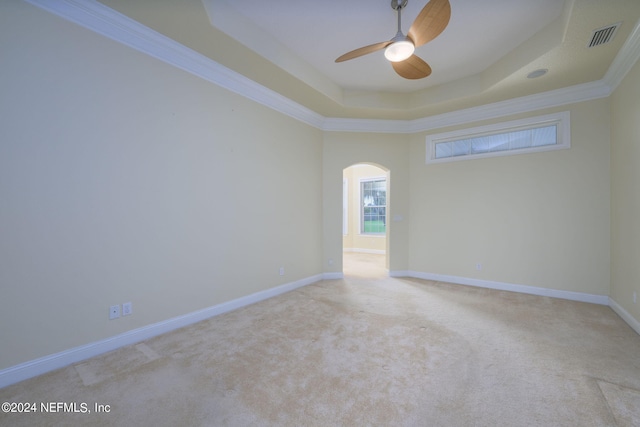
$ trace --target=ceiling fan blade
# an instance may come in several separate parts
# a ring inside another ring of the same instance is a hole
[[[426,77],[430,75],[432,71],[431,67],[424,61],[420,58],[415,55],[413,55],[406,60],[399,62],[393,62],[391,63],[396,73],[403,77],[407,79],[420,79]]]
[[[413,41],[416,47],[420,46],[434,39],[445,29],[449,22],[451,13],[451,8],[448,0],[430,0],[417,17],[408,31],[408,35]]]
[[[336,63],[346,61],[352,59],[383,49],[391,43],[391,40],[386,42],[382,42],[359,48],[344,54],[335,60]]]

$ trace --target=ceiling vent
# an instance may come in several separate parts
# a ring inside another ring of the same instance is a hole
[[[592,36],[588,45],[588,47],[593,47],[601,45],[610,42],[614,37],[617,31],[621,24],[619,21],[618,23],[594,30]]]

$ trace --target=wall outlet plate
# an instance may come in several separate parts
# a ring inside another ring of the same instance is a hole
[[[112,320],[120,317],[120,306],[118,305],[111,305],[109,311],[109,319]]]
[[[122,304],[122,315],[124,316],[131,315],[132,313],[132,304],[131,302],[127,302]]]

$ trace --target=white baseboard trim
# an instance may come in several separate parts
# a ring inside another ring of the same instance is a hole
[[[344,279],[343,272],[331,272],[313,276],[285,284],[217,305],[140,328],[93,343],[77,347],[0,370],[0,388],[79,362],[83,360],[175,330],[198,322],[293,290],[323,280]],[[523,293],[605,305],[609,306],[640,335],[640,323],[609,296],[597,295],[497,282],[462,277],[419,272],[407,270],[389,271],[389,277],[412,277],[421,279]]]
[[[76,363],[101,354],[157,336],[198,322],[293,290],[319,281],[325,278],[326,273],[316,275],[269,289],[190,313],[136,329],[99,341],[43,357],[0,370],[0,388]]]
[[[378,254],[382,254],[382,255],[386,254],[386,250],[369,249],[363,248],[345,248],[344,247],[343,252],[353,253],[357,253]]]
[[[410,271],[408,270],[390,270],[389,273],[389,277],[411,277]]]
[[[637,320],[630,314],[620,305],[616,301],[609,297],[609,306],[633,329],[640,335],[640,322]]]
[[[465,285],[478,287],[522,293],[577,301],[603,305],[609,305],[610,298],[605,295],[599,295],[537,287],[484,280],[463,277],[413,271],[395,271],[389,274],[393,277],[412,277],[421,279]]]

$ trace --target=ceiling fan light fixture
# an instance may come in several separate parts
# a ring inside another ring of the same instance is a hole
[[[385,48],[384,54],[387,59],[392,62],[398,62],[403,61],[407,59],[412,56],[415,50],[414,44],[408,38],[404,38],[399,40],[395,41]]]

